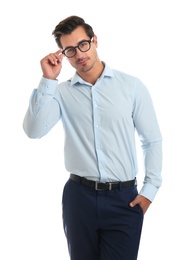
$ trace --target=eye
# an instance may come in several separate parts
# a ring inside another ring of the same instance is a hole
[[[75,49],[72,47],[71,47],[65,50],[66,55],[67,54],[69,54],[74,53]]]
[[[81,45],[78,46],[83,47],[84,47],[89,44],[87,43],[89,42],[85,41],[79,44]]]
[[[82,50],[84,50],[88,48],[88,42],[86,41],[84,41],[79,44],[79,48]]]

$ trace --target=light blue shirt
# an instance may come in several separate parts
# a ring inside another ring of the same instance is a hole
[[[136,130],[141,141],[144,161],[145,175],[143,186],[139,193],[152,201],[161,185],[162,151],[162,139],[152,101],[148,90],[140,80],[134,77],[106,66],[100,78],[93,85],[83,80],[76,72],[73,78],[65,82],[59,84],[57,80],[51,80],[42,78],[38,87],[32,94],[29,107],[25,116],[23,125],[25,133],[31,138],[40,138],[49,132],[58,121],[62,120],[65,133],[64,156],[67,171],[92,180],[96,180],[104,182],[109,181],[124,181],[134,179],[138,172],[135,136]]]

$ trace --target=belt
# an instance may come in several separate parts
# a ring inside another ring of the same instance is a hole
[[[72,179],[72,180],[80,183],[86,186],[93,188],[93,189],[98,191],[103,190],[107,190],[118,189],[120,187],[122,188],[133,187],[137,184],[136,182],[136,178],[133,180],[126,181],[122,182],[101,182],[89,180],[85,178],[74,174],[70,174],[70,179]]]

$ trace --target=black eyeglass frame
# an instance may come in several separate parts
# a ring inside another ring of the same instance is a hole
[[[67,58],[71,58],[75,56],[76,54],[76,48],[77,48],[82,52],[86,52],[90,50],[91,46],[91,42],[93,41],[93,37],[89,40],[84,40],[80,42],[77,46],[69,46],[62,51],[62,55],[63,53]],[[84,43],[85,42],[89,43],[89,48],[86,50],[85,51],[81,50],[80,45]],[[69,49],[74,49],[74,55],[72,56],[68,56],[65,54],[66,50],[68,50]]]

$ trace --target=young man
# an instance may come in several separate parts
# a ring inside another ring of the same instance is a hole
[[[162,139],[154,109],[148,90],[139,79],[108,67],[108,65],[100,60],[97,52],[98,42],[91,26],[86,23],[81,17],[71,16],[60,22],[53,32],[59,50],[44,57],[41,61],[43,76],[37,89],[33,91],[28,109],[25,116],[23,124],[24,130],[30,138],[39,138],[47,134],[58,121],[62,120],[65,133],[65,141],[64,152],[66,169],[70,173],[70,177],[64,187],[62,204],[63,208],[63,222],[71,260],[137,260],[138,251],[144,215],[154,198],[161,184],[162,146]],[[136,130],[141,141],[144,158],[145,177],[143,186],[138,193],[136,182],[137,166],[135,136]],[[71,80],[58,84],[57,78],[60,73],[64,56],[75,69],[75,73]]]

